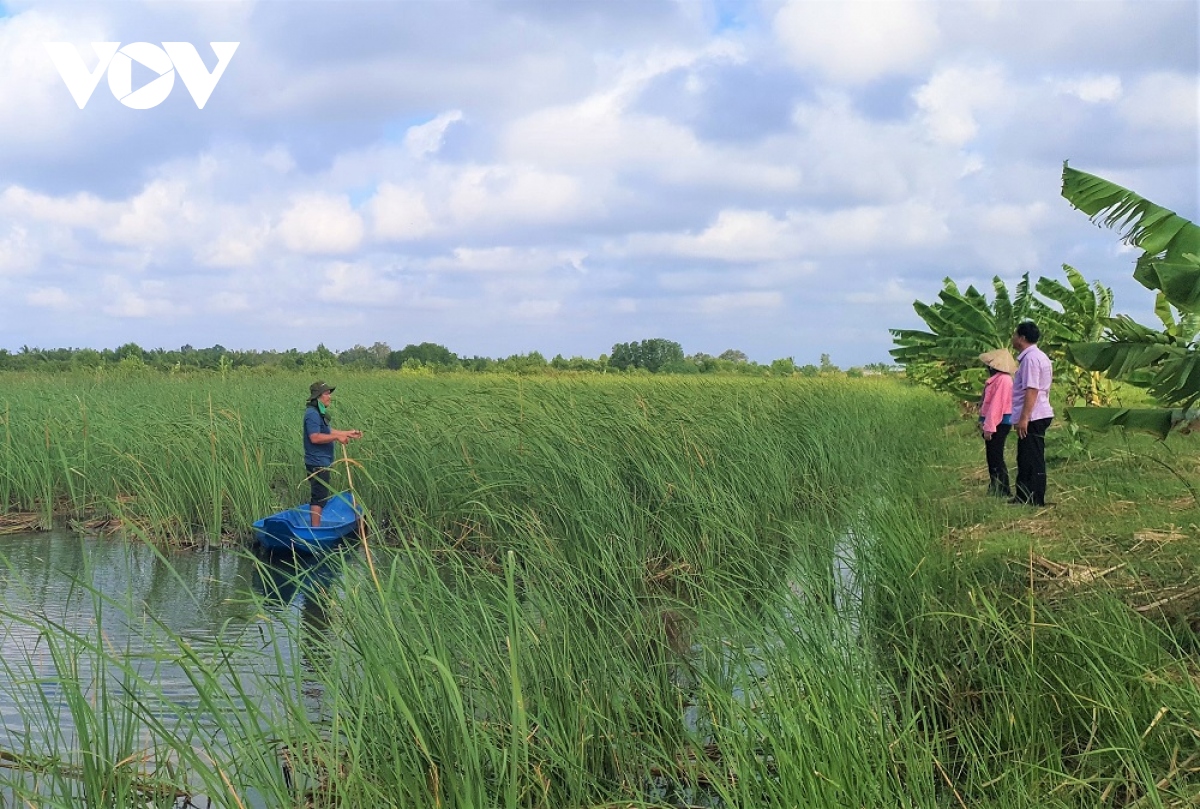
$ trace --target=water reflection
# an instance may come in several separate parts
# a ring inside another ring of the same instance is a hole
[[[308,650],[305,633],[325,633],[328,623],[322,594],[336,584],[340,558],[258,557],[242,549],[226,548],[163,552],[142,543],[78,536],[63,530],[38,534],[0,536],[0,750],[44,752],[75,736],[75,720],[67,695],[71,688],[89,690],[98,678],[139,681],[137,698],[163,725],[206,723],[194,682],[196,661],[220,660],[233,688],[259,690],[269,703],[272,675]]]
[[[315,555],[295,554],[289,551],[270,551],[256,550],[254,555],[259,563],[254,570],[253,589],[268,609],[280,614],[290,614],[299,620],[304,630],[302,638],[323,641],[329,628],[327,611],[331,590],[339,578],[345,561],[346,550]]]

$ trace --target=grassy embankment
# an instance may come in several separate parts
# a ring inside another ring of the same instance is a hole
[[[235,746],[147,708],[156,698],[103,643],[46,630],[67,661],[94,655],[125,688],[119,692],[76,683],[69,703],[76,723],[94,732],[55,751],[20,751],[58,795],[89,794],[88,805],[114,805],[158,778],[209,794],[225,807],[258,793],[268,806],[671,806],[720,800],[726,806],[877,807],[1186,806],[1197,798],[1200,687],[1184,624],[1153,621],[1115,580],[1169,572],[1163,538],[1142,563],[1091,577],[1050,574],[1104,561],[1084,554],[1089,525],[1118,526],[1097,505],[1142,463],[1130,531],[1160,531],[1184,514],[1177,489],[1155,489],[1150,473],[1180,481],[1160,464],[1114,454],[1122,439],[1093,442],[1092,456],[1052,431],[1052,510],[1014,510],[982,495],[982,448],[946,401],[888,380],[404,380],[363,377],[340,385],[338,419],[369,434],[355,450],[357,489],[403,544],[372,546],[373,570],[355,564],[323,599],[329,632],[291,639],[306,651],[306,669],[282,654],[266,701],[221,658],[198,658],[182,639],[162,652],[192,661],[201,702]],[[15,456],[34,470],[8,481],[9,504],[64,503],[81,513],[108,507],[132,525],[199,524],[213,533],[278,503],[273,484],[294,501],[296,405],[278,394],[301,385],[239,381],[221,390],[210,411],[194,387],[91,391],[77,408],[89,414],[89,436],[71,445],[68,411],[47,409],[45,465],[30,451]],[[144,417],[122,437],[120,425],[141,398]],[[322,684],[321,710],[313,715],[311,679]],[[1142,506],[1153,491],[1163,508]]]
[[[948,543],[958,551],[1026,566],[1025,574],[1045,593],[1060,596],[1103,588],[1144,616],[1180,626],[1182,638],[1200,634],[1200,436],[1173,434],[1164,441],[1150,435],[1120,430],[1101,432],[1075,429],[1063,416],[1062,402],[1055,402],[1058,416],[1047,438],[1048,508],[1013,508],[985,495],[987,474],[980,440],[971,420],[960,420],[947,431],[952,451],[947,468],[952,487],[945,493],[946,507],[952,515]],[[1136,390],[1125,388],[1116,405],[1152,408],[1152,402]],[[1015,476],[1015,433],[1006,445],[1011,474]]]
[[[943,727],[960,763],[945,780],[959,789],[955,803],[974,806],[1005,782],[1016,789],[996,805],[1193,806],[1200,802],[1200,665],[1200,590],[1195,572],[1200,558],[1200,502],[1196,499],[1200,454],[1196,436],[1172,436],[1164,443],[1141,433],[1077,431],[1060,416],[1048,436],[1049,507],[1012,506],[988,495],[982,443],[972,418],[960,418],[946,427],[947,456],[941,460],[942,490],[925,493],[939,518],[936,543],[910,565],[925,584],[900,590],[918,598],[921,606],[895,601],[891,627],[907,626],[908,649],[897,643],[898,684],[908,681],[918,700]],[[1136,391],[1126,391],[1126,406],[1152,406]],[[1015,474],[1015,435],[1007,450]]]

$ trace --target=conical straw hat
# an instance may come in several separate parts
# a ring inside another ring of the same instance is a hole
[[[1002,348],[990,351],[979,355],[979,360],[989,366],[1005,373],[1012,374],[1016,372],[1018,365],[1008,350]]]

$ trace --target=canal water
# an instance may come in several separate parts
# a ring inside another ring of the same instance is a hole
[[[300,558],[263,556],[246,549],[217,547],[199,550],[160,551],[144,543],[111,538],[81,537],[63,529],[43,533],[0,536],[0,756],[38,756],[75,747],[80,724],[103,712],[102,698],[122,702],[124,689],[137,688],[137,700],[165,727],[205,728],[206,718],[189,669],[199,661],[220,661],[232,688],[262,692],[263,704],[271,702],[272,673],[295,669],[296,639],[325,628],[320,590],[333,585],[341,569],[338,554],[317,562]],[[317,711],[319,694],[311,683],[302,683],[303,699]],[[106,682],[109,695],[102,696],[97,683]]]
[[[144,543],[110,538],[83,537],[60,530],[35,534],[0,536],[0,755],[28,756],[76,749],[80,719],[76,689],[85,689],[94,706],[97,681],[110,682],[117,694],[130,683],[139,689],[136,701],[166,728],[176,724],[192,733],[207,726],[217,735],[232,724],[205,714],[212,711],[196,691],[189,667],[196,661],[222,660],[231,692],[245,691],[262,706],[274,705],[284,688],[317,719],[321,693],[315,682],[291,679],[280,683],[281,672],[305,672],[306,639],[322,639],[329,633],[321,592],[337,586],[343,564],[358,559],[354,550],[315,559],[264,556],[239,547],[162,552]],[[836,549],[829,591],[820,598],[833,607],[834,622],[822,625],[849,646],[858,643],[861,594],[849,538]],[[693,646],[692,658],[721,668],[721,679],[735,684],[767,678],[770,649],[733,645],[708,651]],[[648,799],[681,801],[692,807],[721,807],[721,802],[704,787],[676,788],[665,780],[646,784]],[[791,586],[784,610],[797,627],[815,632],[813,595]],[[684,703],[684,725],[690,734],[705,737],[713,720],[698,700]],[[0,806],[19,805],[0,776]],[[677,685],[684,694],[693,686],[681,668]],[[267,809],[258,795],[246,795],[248,806]],[[734,685],[732,699],[749,699],[742,686]],[[95,670],[98,659],[111,667],[101,674]]]

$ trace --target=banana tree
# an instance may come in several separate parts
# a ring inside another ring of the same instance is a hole
[[[990,305],[984,294],[970,286],[963,292],[947,277],[935,303],[913,302],[914,309],[928,327],[928,331],[891,329],[896,347],[889,352],[897,362],[905,366],[907,375],[935,389],[951,393],[964,401],[974,400],[979,394],[988,373],[977,358],[983,352],[1008,345],[1016,325],[1031,315],[1033,304],[1027,273],[1018,284],[1013,295],[999,277],[993,279],[994,298]]]
[[[1105,406],[1112,397],[1112,383],[1102,373],[1081,368],[1068,358],[1067,347],[1075,343],[1100,341],[1112,315],[1113,291],[1097,282],[1090,284],[1073,266],[1062,264],[1068,284],[1041,276],[1034,287],[1037,293],[1057,305],[1058,309],[1035,297],[1032,304],[1034,318],[1042,327],[1041,347],[1054,359],[1055,384],[1065,387],[1068,407],[1081,397],[1088,406]]]
[[[1163,407],[1154,411],[1104,408],[1070,408],[1069,418],[1091,427],[1126,426],[1148,429],[1164,436],[1173,428],[1188,430],[1200,425],[1200,346],[1196,343],[1200,327],[1200,227],[1183,217],[1107,180],[1071,168],[1064,163],[1061,195],[1101,226],[1123,230],[1123,241],[1144,251],[1135,264],[1134,279],[1157,294],[1155,311],[1165,327],[1161,330],[1145,327],[1124,316],[1109,319],[1105,339],[1069,344],[1068,355],[1079,367],[1146,388]]]

